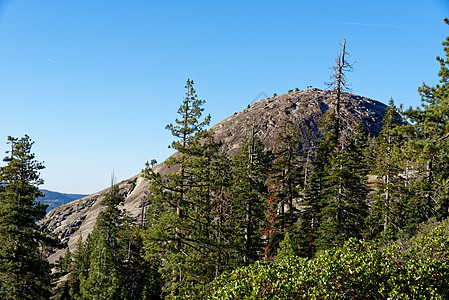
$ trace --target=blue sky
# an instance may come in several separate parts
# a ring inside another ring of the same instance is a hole
[[[136,175],[144,166],[145,162],[154,158],[161,162],[173,152],[168,147],[172,139],[164,125],[173,122],[185,92],[184,88],[187,78],[193,79],[199,98],[206,100],[205,111],[211,114],[213,124],[244,108],[260,94],[281,94],[295,88],[304,89],[308,86],[325,88],[341,42],[346,36],[348,52],[356,63],[348,78],[354,93],[387,103],[390,97],[406,107],[421,104],[417,89],[424,82],[432,85],[438,82],[436,56],[443,54],[441,43],[449,33],[449,26],[444,24],[443,18],[449,15],[449,0],[301,1],[113,1],[51,1],[47,0],[31,1],[0,1],[0,101],[1,105],[0,130],[0,153],[7,150],[6,139],[8,135],[20,137],[27,133],[35,142],[33,150],[46,167],[42,174],[47,189],[70,193],[93,193],[109,186],[111,172],[120,180]]]

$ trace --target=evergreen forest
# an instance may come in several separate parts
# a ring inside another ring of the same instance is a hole
[[[155,161],[148,162],[141,173],[149,185],[145,214],[137,220],[119,208],[124,199],[113,179],[102,201],[103,207],[92,233],[79,239],[73,252],[67,251],[53,266],[45,259],[54,249],[66,247],[55,238],[40,229],[36,222],[44,217],[46,206],[39,202],[42,164],[32,152],[33,141],[27,135],[21,138],[8,137],[9,150],[0,171],[0,299],[449,299],[449,37],[443,42],[444,56],[435,58],[440,66],[438,83],[434,85],[423,84],[418,90],[422,101],[420,107],[404,109],[390,99],[380,134],[374,137],[367,134],[361,124],[347,128],[342,108],[341,94],[349,92],[345,74],[353,69],[348,60],[344,42],[337,57],[329,85],[335,96],[334,104],[320,124],[320,138],[312,152],[300,146],[297,126],[287,119],[277,126],[274,148],[266,149],[259,138],[260,128],[247,123],[246,134],[236,154],[229,158],[209,127],[211,117],[204,114],[205,101],[198,98],[193,80],[187,79],[185,96],[178,110],[178,118],[165,127],[174,136],[170,147],[178,152],[164,162],[169,171],[163,174],[154,171]]]

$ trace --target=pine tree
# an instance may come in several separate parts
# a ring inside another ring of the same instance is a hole
[[[442,219],[449,216],[449,161],[447,153],[449,152],[449,65],[449,36],[443,43],[446,58],[436,57],[440,65],[440,70],[438,74],[440,78],[440,82],[434,86],[429,86],[425,84],[419,88],[422,103],[421,107],[411,108],[405,111],[406,116],[411,123],[403,128],[403,132],[415,137],[406,142],[405,150],[410,151],[411,165],[414,175],[414,186],[416,195],[412,201],[418,203],[420,212],[424,220],[434,216]],[[448,25],[448,18],[444,20]]]
[[[53,291],[53,295],[51,299],[58,300],[70,300],[72,299],[70,295],[70,288],[69,283],[67,280],[62,282],[56,286]]]
[[[160,293],[160,285],[157,274],[157,269],[152,263],[143,260],[143,248],[139,232],[140,227],[122,211],[117,207],[124,201],[124,197],[120,194],[118,186],[112,184],[110,191],[103,197],[102,204],[106,206],[99,214],[93,231],[83,243],[81,237],[77,243],[71,270],[67,285],[72,299],[141,299],[144,295],[157,297]]]
[[[348,60],[349,55],[346,50],[346,37],[343,43],[340,47],[339,55],[335,61],[335,65],[331,67],[334,72],[331,76],[331,81],[326,84],[335,91],[336,95],[333,105],[334,105],[333,110],[335,121],[335,136],[340,143],[340,145],[344,145],[344,140],[340,140],[342,137],[342,128],[343,124],[342,105],[344,105],[341,97],[343,92],[351,90],[349,85],[346,79],[346,72],[352,72],[354,63],[349,63]]]
[[[70,251],[68,247],[62,261],[62,270],[65,272],[69,272],[71,270],[72,262],[72,256]]]
[[[260,258],[263,245],[261,233],[263,229],[265,212],[264,204],[266,200],[267,189],[266,182],[270,165],[269,156],[264,150],[264,146],[257,136],[257,129],[254,125],[249,128],[249,132],[240,145],[240,150],[232,159],[232,187],[231,191],[232,203],[232,214],[234,226],[234,237],[232,241],[235,248],[239,254],[241,263],[248,265]]]
[[[189,275],[198,283],[205,283],[210,281],[221,273],[223,269],[229,267],[226,260],[228,256],[229,233],[227,221],[230,207],[227,190],[230,182],[229,161],[224,152],[219,151],[221,144],[214,142],[213,131],[205,131],[197,136],[189,146],[188,158],[184,161],[185,173],[189,178],[185,192],[185,199],[187,203],[188,218],[185,229],[190,248],[184,252],[189,256],[186,260]],[[198,285],[194,285],[190,290],[191,293]]]
[[[323,210],[328,209],[332,206],[328,201],[340,203],[339,197],[336,198],[329,196],[336,183],[331,181],[340,178],[339,186],[336,190],[341,192],[344,181],[343,177],[343,171],[339,174],[338,170],[344,171],[343,165],[337,166],[336,163],[343,163],[347,156],[346,149],[348,143],[348,139],[343,128],[345,122],[343,111],[345,104],[342,99],[342,93],[349,90],[349,85],[346,79],[346,72],[351,72],[354,65],[348,62],[349,55],[346,50],[346,37],[340,48],[339,54],[332,69],[334,72],[331,76],[331,81],[326,84],[335,92],[335,98],[332,105],[332,109],[326,113],[320,125],[320,133],[322,134],[317,149],[315,150],[311,173],[305,189],[305,198],[303,202],[301,217],[297,225],[300,234],[299,245],[300,254],[303,256],[311,257],[315,252],[319,243],[323,247],[328,247],[323,244],[323,227],[329,226],[330,219],[324,216]]]
[[[83,238],[84,237],[80,236],[76,244],[73,256],[73,261],[71,271],[68,280],[69,289],[69,293],[72,299],[83,299],[81,292],[81,287],[87,279],[89,275],[90,261],[90,256],[92,251],[92,247],[91,236],[89,235],[83,243]]]
[[[201,120],[203,109],[204,100],[199,100],[193,87],[193,81],[188,80],[186,87],[187,91],[186,96],[178,111],[181,118],[176,120],[174,125],[170,123],[167,127],[175,139],[171,146],[177,153],[165,162],[170,171],[167,175],[162,175],[153,171],[148,164],[143,176],[149,181],[150,188],[149,205],[147,216],[147,228],[145,232],[145,240],[147,252],[147,257],[155,257],[164,261],[160,271],[166,283],[164,290],[169,297],[183,296],[192,291],[200,284],[210,281],[217,275],[221,273],[221,268],[227,263],[224,259],[225,244],[229,242],[225,236],[225,225],[226,205],[220,201],[226,198],[227,175],[220,168],[227,164],[225,157],[219,150],[220,146],[214,140],[212,131],[203,129],[209,125],[210,115]]]
[[[195,150],[195,154],[186,164],[186,169],[193,180],[189,183],[190,187],[186,192],[186,197],[191,203],[191,209],[190,218],[192,223],[190,236],[194,238],[202,250],[197,252],[197,262],[191,270],[192,273],[196,273],[196,277],[203,282],[208,282],[221,273],[223,269],[229,269],[231,264],[229,260],[231,248],[229,247],[230,231],[229,225],[231,205],[230,202],[229,189],[231,178],[230,162],[226,155],[226,153],[220,150],[221,144],[214,142],[213,131],[207,131],[192,143],[191,150]]]
[[[62,276],[70,272],[72,264],[72,257],[69,248],[67,248],[64,256],[59,256],[58,260],[55,263],[54,267],[56,268],[57,272],[55,274],[58,279]]]
[[[43,164],[37,161],[31,150],[33,143],[27,135],[22,138],[7,137],[11,148],[3,161],[7,164],[0,169],[0,275],[0,298],[5,299],[48,299],[50,295],[50,284],[51,274],[50,265],[43,256],[42,251],[54,245],[53,241],[40,231],[35,221],[41,219],[45,214],[46,206],[35,200],[38,197],[43,196],[37,187],[44,182],[40,177],[39,171],[44,168]]]
[[[294,236],[293,225],[297,222],[298,212],[294,202],[298,201],[299,193],[303,189],[304,177],[304,158],[302,154],[298,130],[289,120],[286,120],[278,126],[273,154],[274,159],[272,163],[268,181],[269,187],[269,197],[267,203],[267,212],[266,219],[268,222],[268,226],[263,232],[268,236],[269,240],[265,254],[271,254],[276,253],[276,249],[278,245],[284,238],[285,233],[288,232]]]
[[[67,275],[71,271],[73,262],[71,252],[67,246],[66,252],[64,256],[60,256],[56,262],[55,266],[58,272],[53,274],[54,276],[53,281],[59,282],[63,276]],[[70,286],[68,280],[64,280],[64,281],[59,283],[53,291],[53,295],[52,299],[60,300],[71,299],[70,294]]]
[[[318,230],[318,237],[316,243],[320,249],[325,249],[341,245],[350,238],[361,238],[365,225],[365,219],[368,212],[368,208],[366,200],[367,192],[366,181],[367,169],[363,151],[366,147],[366,138],[361,124],[357,124],[351,132],[346,144],[343,150],[338,150],[330,154],[328,174],[325,178],[325,187],[323,190],[323,204],[322,209],[319,215],[321,221]]]
[[[232,178],[231,161],[225,152],[221,151],[213,163],[213,171],[210,178],[213,184],[211,185],[212,205],[211,215],[213,216],[213,233],[212,237],[215,241],[216,254],[215,259],[215,272],[214,277],[218,276],[223,272],[232,270],[236,267],[235,262],[232,258],[235,257],[235,250],[232,246],[232,239],[234,228],[232,225],[232,207],[231,188]]]
[[[124,229],[121,232],[121,238],[120,243],[122,256],[120,278],[120,299],[146,299],[160,299],[162,288],[162,281],[158,272],[160,265],[160,261],[154,259],[144,260],[144,247],[140,227],[133,221],[126,217]]]
[[[366,148],[366,138],[361,124],[356,125],[352,131],[343,130],[343,112],[344,104],[341,97],[343,92],[349,90],[344,73],[352,70],[352,65],[347,62],[346,39],[345,39],[336,62],[329,86],[335,90],[336,94],[332,110],[326,114],[325,119],[321,125],[322,138],[316,151],[311,180],[307,188],[302,220],[300,224],[303,238],[300,245],[302,252],[309,256],[313,253],[315,247],[323,249],[341,245],[347,239],[351,237],[360,237],[367,211],[366,197],[367,193],[366,184],[367,165],[364,153]]]
[[[305,191],[305,198],[302,205],[300,219],[297,225],[299,233],[299,251],[301,256],[312,257],[316,250],[316,240],[318,236],[318,229],[321,223],[320,215],[324,205],[324,191],[327,186],[326,178],[329,174],[330,156],[337,147],[338,143],[337,130],[337,123],[333,112],[325,114],[324,119],[320,124],[320,131],[322,134],[317,148],[314,153],[314,157],[312,163],[312,169]]]
[[[367,146],[364,152],[364,156],[365,156],[368,169],[368,174],[374,174],[375,172],[377,156],[376,152],[377,150],[377,145],[378,139],[377,141],[377,136],[372,136],[370,133],[367,137]]]
[[[89,262],[89,269],[88,276],[84,282],[83,281],[80,288],[82,297],[92,299],[120,299],[121,281],[121,264],[123,255],[120,243],[120,233],[123,222],[123,213],[118,209],[117,205],[125,199],[119,195],[118,187],[112,185],[110,192],[103,199],[102,204],[107,206],[100,213],[91,235],[91,248]]]
[[[295,255],[295,250],[291,240],[290,237],[289,233],[287,232],[284,236],[283,242],[282,240],[277,251],[277,255],[276,260],[280,261],[284,259],[294,257]]]
[[[402,212],[406,210],[403,204],[403,200],[404,184],[400,174],[403,170],[401,160],[401,151],[404,138],[397,130],[401,125],[401,117],[398,110],[395,105],[393,99],[390,99],[388,108],[382,122],[382,129],[376,140],[375,150],[376,158],[373,170],[373,174],[377,176],[376,190],[373,194],[374,202],[371,208],[370,221],[370,236],[375,237],[380,234],[386,239],[392,239],[402,226]]]

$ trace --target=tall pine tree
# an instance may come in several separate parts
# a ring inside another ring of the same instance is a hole
[[[298,216],[298,211],[296,207],[300,192],[303,188],[304,178],[304,166],[305,162],[301,147],[299,133],[298,129],[294,126],[290,120],[286,118],[280,124],[277,128],[275,144],[273,151],[273,160],[268,180],[269,190],[269,195],[267,203],[267,212],[266,219],[268,224],[264,232],[268,238],[268,244],[266,250],[267,255],[276,254],[276,250],[279,244],[284,238],[285,232],[290,232],[290,236],[295,237],[293,225],[296,223]]]
[[[198,285],[209,281],[221,272],[222,266],[226,265],[225,245],[229,239],[225,237],[225,221],[223,217],[227,208],[222,199],[226,199],[225,189],[228,184],[228,175],[220,169],[228,164],[219,149],[220,145],[214,142],[213,132],[204,128],[209,125],[210,115],[202,119],[204,100],[199,100],[193,87],[193,81],[188,80],[186,85],[187,93],[178,111],[180,118],[167,126],[175,139],[171,146],[177,153],[165,162],[169,172],[163,175],[154,172],[148,164],[144,172],[144,176],[149,182],[151,194],[149,198],[150,204],[148,210],[145,237],[146,248],[148,257],[158,257],[162,259],[163,264],[160,270],[166,283],[163,289],[169,297],[184,297],[187,292],[192,292]]]
[[[239,261],[245,265],[248,265],[261,257],[263,246],[263,242],[261,234],[264,227],[265,208],[264,204],[266,200],[267,190],[266,182],[270,165],[269,155],[264,150],[264,146],[257,136],[257,129],[255,125],[248,127],[248,133],[240,145],[240,151],[232,158],[232,187],[231,191],[232,201],[232,213],[234,228],[234,237],[232,242],[240,257]]]
[[[403,131],[413,137],[407,143],[405,149],[410,153],[409,157],[412,159],[411,166],[413,170],[415,197],[411,201],[418,203],[419,213],[422,217],[425,220],[431,217],[436,217],[442,219],[449,216],[449,159],[447,154],[449,150],[449,57],[449,36],[443,43],[445,57],[436,57],[440,65],[440,70],[438,74],[440,78],[440,82],[434,86],[424,84],[419,89],[422,103],[420,107],[408,109],[405,114],[410,121],[409,125],[404,126]],[[444,20],[448,24],[448,18]]]
[[[43,196],[38,187],[43,181],[40,177],[39,171],[44,168],[43,164],[37,161],[31,150],[33,143],[27,135],[22,138],[7,137],[10,149],[3,161],[7,164],[0,169],[0,295],[1,299],[48,299],[50,295],[50,284],[51,274],[50,265],[43,256],[42,251],[53,244],[53,241],[41,232],[35,222],[43,217],[46,211],[46,206],[35,200],[38,197]]]
[[[335,136],[340,143],[341,147],[343,147],[344,142],[342,134],[343,119],[342,110],[342,105],[344,108],[344,104],[342,98],[342,93],[350,90],[349,85],[346,79],[346,72],[352,71],[354,63],[349,63],[348,59],[349,55],[346,50],[346,37],[343,43],[340,47],[339,54],[335,61],[335,65],[331,67],[334,72],[331,76],[331,81],[327,83],[330,89],[335,90],[335,99],[333,103],[333,109],[335,125]]]
[[[393,99],[390,99],[388,108],[382,122],[382,129],[379,135],[376,139],[375,152],[375,161],[373,170],[373,174],[377,176],[376,189],[372,196],[374,201],[371,210],[369,221],[369,229],[368,236],[373,237],[378,237],[379,235],[384,239],[388,240],[394,238],[402,226],[403,220],[402,212],[405,211],[403,200],[404,188],[404,181],[401,175],[403,169],[402,165],[401,152],[404,140],[403,136],[397,131],[401,125],[401,117],[398,110],[395,105]]]
[[[100,212],[93,230],[91,234],[91,248],[89,262],[89,270],[88,277],[81,283],[81,293],[84,298],[97,299],[121,299],[122,281],[122,267],[123,255],[120,238],[121,232],[124,225],[124,216],[117,206],[125,200],[119,193],[117,186],[112,185],[110,191],[103,199],[102,204],[106,206],[104,210]]]
[[[341,245],[350,238],[361,238],[365,227],[365,219],[368,213],[368,208],[366,200],[367,192],[367,170],[366,161],[364,155],[364,150],[366,146],[366,137],[361,124],[357,124],[351,132],[342,150],[339,149],[330,154],[327,175],[324,179],[325,185],[323,192],[323,205],[319,217],[321,221],[318,230],[318,237],[316,243],[318,248],[325,249]]]
[[[90,235],[89,234],[85,241],[83,241],[83,237],[81,235],[76,244],[73,256],[73,261],[70,274],[68,280],[69,289],[69,293],[71,298],[76,300],[83,299],[81,292],[81,286],[87,279],[89,275],[90,263],[90,258],[92,250],[92,244]]]
[[[342,92],[349,90],[344,73],[352,70],[352,64],[347,62],[346,39],[341,46],[340,50],[329,85],[335,92],[335,98],[332,111],[328,113],[322,125],[322,132],[323,136],[318,147],[316,157],[318,159],[314,166],[316,170],[306,198],[306,217],[310,218],[311,208],[316,215],[311,217],[320,221],[316,226],[314,246],[323,249],[342,245],[345,240],[352,237],[360,237],[364,226],[364,219],[367,214],[366,194],[367,196],[366,181],[367,168],[364,153],[366,146],[366,138],[361,124],[357,124],[352,130],[348,130],[348,123],[343,131],[344,120],[343,118],[345,105],[342,100]]]
[[[316,250],[316,240],[318,237],[318,229],[321,223],[320,215],[324,205],[324,193],[328,183],[325,181],[329,174],[330,157],[337,147],[338,143],[337,128],[337,124],[334,113],[330,112],[325,114],[324,119],[320,124],[320,131],[322,135],[319,141],[317,149],[314,152],[314,158],[312,162],[312,170],[305,188],[305,198],[302,206],[300,219],[297,225],[300,237],[299,240],[299,251],[301,256],[312,257]]]

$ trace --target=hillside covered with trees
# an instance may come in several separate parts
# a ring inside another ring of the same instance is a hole
[[[11,148],[0,171],[0,297],[6,299],[73,299],[348,299],[409,299],[422,298],[447,299],[449,288],[448,246],[449,180],[449,37],[443,42],[445,58],[438,57],[440,82],[434,86],[424,84],[419,89],[423,105],[403,110],[391,98],[378,136],[369,136],[361,124],[347,125],[342,95],[348,91],[345,73],[352,68],[343,42],[329,85],[336,98],[320,124],[320,138],[316,146],[305,148],[299,142],[298,129],[288,119],[278,124],[273,147],[266,149],[260,139],[261,129],[249,122],[245,130],[246,134],[235,154],[229,157],[214,137],[214,131],[209,129],[210,115],[203,116],[205,101],[198,99],[192,79],[187,80],[185,97],[178,110],[178,118],[165,127],[174,135],[171,147],[178,153],[164,162],[168,173],[154,172],[154,162],[148,163],[142,173],[149,185],[148,202],[140,219],[131,218],[121,207],[124,198],[113,181],[102,202],[104,206],[90,235],[79,238],[75,252],[68,251],[57,261],[52,274],[50,265],[43,257],[59,244],[45,232],[39,231],[35,222],[44,216],[46,207],[34,199],[41,196],[38,187],[42,182],[38,173],[43,167],[31,152],[32,143],[27,135],[20,139],[8,137]]]

